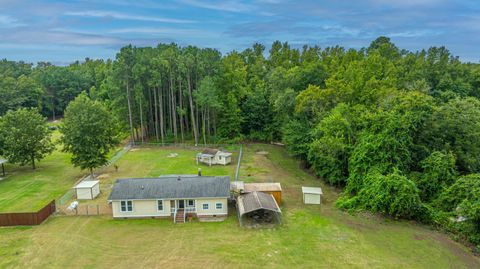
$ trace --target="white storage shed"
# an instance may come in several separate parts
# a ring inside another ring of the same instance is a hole
[[[322,189],[318,187],[302,187],[303,199],[304,204],[321,204],[321,195],[323,195]]]
[[[76,195],[76,199],[81,200],[92,200],[96,198],[99,194],[100,192],[99,181],[97,180],[89,180],[87,181],[83,181],[79,183],[74,187]]]

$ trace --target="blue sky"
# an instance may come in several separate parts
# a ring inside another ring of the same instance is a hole
[[[356,48],[367,46],[372,40],[381,35],[389,36],[399,47],[412,50],[444,45],[463,60],[480,62],[480,0],[402,0],[398,1],[386,0],[329,0],[323,1],[291,0],[212,1],[190,0],[162,1],[144,0],[129,1],[123,0],[95,1],[91,0],[75,1],[10,1],[0,0],[0,58],[33,62],[42,61],[64,64],[87,57],[94,58],[114,58],[119,48],[130,43],[137,46],[153,46],[160,42],[176,42],[182,45],[192,44],[202,47],[213,47],[224,53],[233,49],[242,50],[257,42],[265,44],[268,48],[274,40],[287,41],[296,48],[304,44],[326,46],[338,45]]]

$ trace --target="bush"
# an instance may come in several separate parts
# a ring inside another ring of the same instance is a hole
[[[343,208],[348,209],[352,207],[368,210],[375,213],[379,213],[399,218],[413,218],[421,214],[421,204],[418,190],[414,182],[404,176],[399,174],[396,169],[392,174],[384,175],[377,173],[371,173],[366,176],[364,183],[364,187],[359,191],[357,195],[347,200],[338,202],[338,205]]]
[[[480,174],[471,174],[459,178],[455,183],[448,188],[434,201],[434,205],[438,208],[443,211],[443,214],[447,214],[452,217],[460,217],[464,218],[463,221],[452,221],[444,226],[448,229],[459,233],[466,237],[471,242],[475,244],[480,244]]]
[[[416,180],[417,185],[420,191],[420,195],[423,201],[428,201],[437,196],[445,188],[452,184],[456,176],[457,172],[455,166],[455,157],[451,152],[445,153],[437,151],[434,151],[430,156],[423,160],[420,164],[423,170],[423,174]]]
[[[346,181],[347,172],[347,154],[346,150],[347,146],[343,143],[342,139],[333,137],[323,137],[311,143],[308,155],[308,160],[315,174],[333,185],[344,185]]]

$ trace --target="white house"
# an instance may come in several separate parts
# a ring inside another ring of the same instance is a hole
[[[217,177],[193,176],[190,175],[186,176],[162,176],[158,178],[142,178],[118,179],[114,185],[111,193],[108,199],[112,204],[113,218],[152,218],[171,217],[176,222],[184,223],[187,218],[196,217],[201,221],[220,221],[225,219],[228,214],[228,199],[230,196],[230,180],[228,176]]]
[[[73,187],[74,191],[75,189],[76,199],[81,200],[92,200],[96,198],[99,194],[100,192],[99,181],[97,180],[84,180]]]
[[[318,187],[302,187],[303,199],[304,204],[321,204],[321,195],[323,195],[322,189]]]
[[[197,166],[199,162],[207,164],[210,166],[215,164],[226,165],[230,163],[231,163],[231,159],[232,153],[221,151],[217,149],[205,149],[200,153],[198,153],[196,157],[197,162]]]

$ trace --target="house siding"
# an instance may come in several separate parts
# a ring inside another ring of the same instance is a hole
[[[154,217],[171,217],[171,207],[170,200],[163,200],[163,211],[157,211],[157,200],[132,200],[133,210],[132,212],[121,212],[120,201],[112,201],[112,210],[114,218],[131,218]],[[199,198],[201,199],[194,199],[198,216],[214,216],[212,215],[226,216],[228,213],[228,205],[227,198],[219,198],[205,199]],[[203,206],[204,202],[205,203],[209,204],[209,209],[204,211]],[[222,203],[222,209],[216,209],[216,203]]]
[[[220,215],[224,215],[228,214],[228,207],[227,198],[216,198],[214,199],[196,199],[197,215],[201,216]],[[210,205],[208,210],[204,210],[202,205],[206,203]],[[216,203],[222,203],[222,209],[216,209]]]
[[[171,215],[170,210],[170,200],[163,200],[163,211],[157,211],[157,200],[132,200],[133,210],[132,212],[121,212],[120,201],[112,201],[112,210],[114,218],[128,218],[155,217],[168,217]]]

